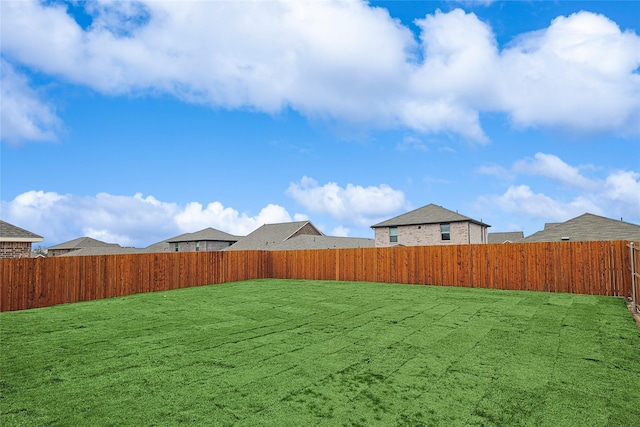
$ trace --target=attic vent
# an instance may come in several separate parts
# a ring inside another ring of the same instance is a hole
[[[570,237],[564,236],[566,237],[561,237],[561,240],[564,241],[569,241],[570,239]]]

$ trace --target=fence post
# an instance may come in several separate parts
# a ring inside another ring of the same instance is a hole
[[[635,260],[635,253],[634,242],[631,242],[629,246],[630,246],[631,267],[632,283],[632,300],[633,312],[638,315],[638,295],[636,295],[636,283]]]

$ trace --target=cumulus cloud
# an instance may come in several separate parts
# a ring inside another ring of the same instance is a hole
[[[527,184],[511,184],[502,195],[486,195],[478,198],[478,205],[484,207],[496,207],[502,211],[530,218],[546,219],[556,221],[563,221],[587,212],[615,218],[619,217],[640,220],[640,173],[626,170],[612,170],[604,177],[587,177],[579,167],[569,165],[557,156],[543,153],[536,153],[533,159],[527,159],[516,161],[510,170],[503,168],[497,170],[502,174],[509,174],[514,181],[530,175],[542,176],[549,179],[554,184],[560,184],[567,187],[567,191],[558,194],[555,198],[533,190]],[[488,167],[478,171],[482,173],[490,173],[497,167]],[[591,166],[584,169],[593,169]]]
[[[203,205],[197,202],[191,202],[179,213],[175,217],[176,224],[182,229],[202,229],[208,227],[223,229],[231,234],[242,235],[247,235],[264,224],[286,222],[293,221],[288,212],[283,207],[274,204],[270,204],[265,207],[255,216],[240,213],[236,210],[231,208],[226,208],[219,202],[214,202],[209,204],[203,209]]]
[[[19,72],[5,60],[0,59],[0,97],[2,104],[0,111],[0,140],[12,143],[29,140],[38,141],[51,141],[56,140],[57,133],[61,127],[61,121],[55,113],[52,107],[44,101],[39,93],[30,87],[27,77]]]
[[[128,2],[83,2],[93,21],[86,29],[80,26],[61,3],[29,1],[4,2],[1,18],[2,55],[10,61],[109,95],[132,94],[169,94],[187,102],[232,109],[241,107],[272,114],[289,107],[313,119],[345,122],[377,128],[404,128],[423,134],[445,133],[480,142],[489,142],[479,119],[484,112],[506,113],[518,127],[556,127],[577,132],[611,132],[624,135],[640,134],[640,37],[632,31],[622,32],[615,22],[602,15],[582,12],[553,20],[547,28],[522,35],[507,46],[499,47],[491,27],[475,15],[458,9],[445,13],[439,11],[416,21],[419,31],[418,38],[383,8],[369,6],[365,1],[170,2],[144,1]]]
[[[218,202],[209,203],[205,208],[201,203],[193,202],[183,206],[173,203],[160,201],[150,195],[146,196],[139,193],[132,196],[114,195],[106,193],[100,193],[94,196],[81,196],[40,191],[29,191],[19,195],[12,200],[0,202],[3,220],[13,223],[43,236],[46,242],[53,244],[84,236],[122,245],[142,247],[187,232],[192,232],[211,227],[236,235],[246,235],[265,223],[271,223],[291,221],[291,215],[281,206],[271,204],[265,207],[256,215],[252,216],[224,206]]]
[[[504,51],[501,58],[502,90],[504,106],[516,123],[525,126],[554,126],[585,132],[614,131],[637,134],[640,129],[640,76],[636,73],[640,62],[640,37],[631,31],[621,32],[616,24],[604,16],[586,12],[580,12],[570,16],[556,18],[547,29],[523,35]]]
[[[321,186],[312,178],[304,176],[298,183],[291,183],[285,194],[291,197],[298,203],[313,213],[327,214],[336,220],[360,226],[369,226],[378,219],[407,207],[403,192],[392,188],[384,184],[377,186],[364,187],[359,185],[348,184],[344,187],[340,187],[337,183],[331,182]]]
[[[491,202],[497,205],[501,210],[506,211],[512,214],[524,215],[528,217],[551,219],[557,221],[563,221],[587,212],[598,214],[604,213],[599,206],[583,197],[578,197],[567,202],[554,199],[542,193],[534,193],[528,185],[519,185],[517,186],[510,186],[503,195],[492,197]]]
[[[542,153],[535,153],[534,159],[528,159],[517,161],[512,168],[515,173],[546,176],[567,185],[587,189],[593,189],[597,183],[581,174],[580,169],[569,165],[555,155]]]

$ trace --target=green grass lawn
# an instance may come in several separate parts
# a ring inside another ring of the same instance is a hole
[[[579,295],[367,283],[258,280],[177,290],[0,314],[1,339],[0,426],[160,426],[183,425],[292,426],[314,425],[561,426],[636,426],[640,424],[640,334],[622,299]]]

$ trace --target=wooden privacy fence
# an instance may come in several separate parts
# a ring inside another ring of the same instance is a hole
[[[161,253],[0,260],[0,311],[16,310],[141,293],[261,278],[361,281],[489,288],[509,290],[528,290],[630,297],[632,293],[631,264],[628,242],[622,241],[600,242],[552,242],[509,244],[496,244],[284,251],[240,251]]]
[[[629,244],[630,250],[631,266],[632,292],[632,304],[633,312],[637,314],[640,313],[640,243],[636,242],[632,242]]]
[[[236,251],[232,252],[196,252],[54,257],[48,258],[0,259],[0,311],[17,310],[142,293],[260,278],[266,277],[269,263],[268,253],[259,251]]]
[[[271,277],[322,280],[338,280],[441,285],[446,286],[491,288],[507,290],[528,290],[616,296],[631,296],[631,286],[629,250],[626,241],[608,241],[604,242],[550,242],[511,244],[486,244],[443,246],[426,246],[303,251],[274,251],[271,255]]]

